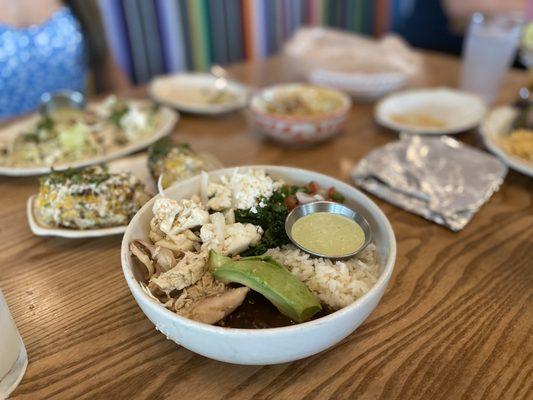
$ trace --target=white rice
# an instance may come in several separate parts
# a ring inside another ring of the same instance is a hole
[[[287,245],[280,248],[269,249],[266,254],[272,256],[276,261],[285,266],[299,279],[324,303],[333,309],[340,309],[350,304],[369,291],[376,282],[379,276],[379,266],[376,259],[375,244],[370,244],[363,252],[347,260],[340,260],[333,262],[329,259],[315,258],[297,248],[293,245]]]

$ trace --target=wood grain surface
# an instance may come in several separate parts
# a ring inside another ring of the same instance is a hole
[[[510,171],[501,190],[490,199],[462,232],[455,233],[374,198],[391,222],[398,241],[398,257],[393,277],[380,304],[360,328],[334,348],[298,362],[271,366],[239,366],[213,361],[181,348],[157,332],[135,303],[123,279],[119,256],[120,237],[80,240],[34,237],[28,227],[25,214],[25,200],[38,190],[37,179],[0,178],[0,282],[26,346],[30,362],[25,376],[13,395],[14,399],[301,399],[533,399],[533,234],[532,179]],[[306,149],[286,149],[248,133],[244,114],[238,113],[219,118],[182,117],[173,136],[191,143],[197,150],[213,152],[227,166],[264,163],[302,167],[345,179],[346,169],[372,149],[395,139],[398,135],[378,127],[373,120],[373,104],[356,104],[350,113],[346,131],[340,136],[319,146]],[[235,76],[254,86],[301,79],[295,67],[280,57],[268,61],[239,65],[230,70]],[[418,78],[417,85],[456,85],[459,71],[458,59],[425,52],[425,73]],[[513,100],[520,85],[525,82],[525,73],[515,71],[507,76],[500,102]],[[459,134],[459,139],[478,146],[475,132]]]

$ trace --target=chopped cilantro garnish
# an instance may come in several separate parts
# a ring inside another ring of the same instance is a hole
[[[109,117],[108,117],[110,121],[118,127],[120,128],[121,126],[121,120],[124,116],[129,110],[129,108],[128,104],[122,101],[117,100],[113,105],[112,104],[111,111]]]
[[[37,133],[32,132],[28,132],[23,134],[23,138],[24,142],[33,143],[39,143],[39,138]]]
[[[55,122],[54,121],[49,115],[44,115],[39,121],[36,126],[37,130],[52,130],[54,127]]]
[[[186,143],[181,143],[177,144],[172,141],[169,137],[165,137],[160,139],[149,147],[148,152],[149,159],[151,163],[155,163],[163,158],[174,148],[178,148],[184,151],[190,151],[191,149],[190,145]]]

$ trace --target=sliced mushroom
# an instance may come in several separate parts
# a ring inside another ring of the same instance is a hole
[[[151,260],[154,260],[159,268],[160,272],[164,272],[169,270],[176,265],[177,261],[173,253],[170,249],[164,247],[158,246],[153,245],[145,241],[141,240],[136,240],[131,243],[139,249],[143,249],[143,252],[145,255],[150,254]],[[145,265],[146,265],[145,261],[141,260]],[[150,277],[155,271],[152,273],[151,271]]]
[[[148,272],[148,276],[151,277],[155,272],[155,268],[152,261],[148,255],[145,251],[144,247],[141,247],[137,242],[139,241],[134,241],[130,243],[130,250],[133,255],[146,267]]]
[[[150,230],[149,237],[154,243],[160,240],[164,239],[165,235],[159,228],[156,218],[152,218],[150,222]]]
[[[164,247],[158,246],[150,246],[155,249],[151,252],[153,257],[161,268],[163,272],[167,271],[171,269],[176,265],[177,261],[173,253],[170,249]]]
[[[233,312],[238,307],[242,304],[250,289],[247,286],[234,289],[230,289],[219,295],[217,295],[206,297],[196,302],[189,307],[181,310],[180,314],[196,321],[210,324],[214,324]]]

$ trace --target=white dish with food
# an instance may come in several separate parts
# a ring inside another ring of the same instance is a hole
[[[225,80],[223,88],[217,88],[217,79],[220,79],[211,74],[205,73],[181,73],[179,74],[156,77],[149,85],[149,92],[152,98],[161,103],[189,113],[214,115],[227,113],[242,108],[246,105],[248,97],[248,89],[243,85],[236,81],[229,79]]]
[[[328,139],[339,133],[344,126],[351,103],[351,99],[346,94],[334,89],[314,85],[294,83],[276,85],[266,88],[259,92],[252,98],[249,108],[249,119],[253,129],[279,142],[291,144],[311,144]]]
[[[432,88],[428,89],[416,89],[404,91],[387,96],[378,103],[375,109],[375,117],[378,123],[388,128],[407,133],[432,135],[453,134],[471,129],[479,125],[486,112],[486,106],[482,99],[478,96],[457,90],[446,88]]]
[[[518,117],[518,110],[511,106],[502,106],[496,108],[489,112],[482,124],[479,131],[486,147],[512,169],[529,176],[533,176],[533,131],[524,129],[520,130],[512,130],[513,121]]]
[[[71,109],[59,109],[49,116],[34,114],[8,125],[0,131],[0,175],[21,176],[42,175],[50,172],[99,164],[139,151],[171,132],[178,119],[177,113],[166,107],[158,107],[152,102],[141,100],[122,100],[110,95],[106,100],[89,104],[87,110]]]
[[[153,144],[148,151],[148,165],[152,177],[157,183],[158,192],[161,193],[167,188],[176,182],[186,179],[199,174],[203,171],[209,171],[222,168],[222,163],[215,157],[208,153],[198,153],[187,143],[173,141],[170,137],[165,137]]]
[[[368,316],[377,305],[392,274],[396,255],[396,245],[393,231],[386,217],[370,199],[353,187],[335,179],[318,173],[294,168],[273,166],[251,166],[218,170],[177,183],[145,204],[132,220],[123,238],[121,253],[122,266],[126,281],[138,305],[159,331],[169,339],[199,354],[225,362],[260,365],[287,362],[313,355],[334,345],[355,330]],[[372,243],[359,255],[344,260],[314,259],[273,232],[284,231],[284,221],[289,210],[300,203],[319,199],[342,202],[362,215],[368,222],[372,231]],[[271,273],[258,282],[256,278],[265,269]],[[213,302],[222,302],[225,306],[215,306]],[[284,291],[285,286],[299,288]]]
[[[77,178],[73,176],[63,178],[59,176],[70,171],[56,173],[64,182],[51,182],[53,174],[42,178],[40,193],[29,198],[27,204],[27,217],[30,228],[35,235],[42,236],[54,236],[68,238],[81,238],[98,237],[121,234],[125,231],[128,223],[133,215],[156,191],[155,183],[151,176],[148,168],[146,155],[143,154],[113,161],[107,164],[109,176],[105,177],[99,167],[92,167],[98,170],[92,175],[94,182],[87,182],[87,178]]]

